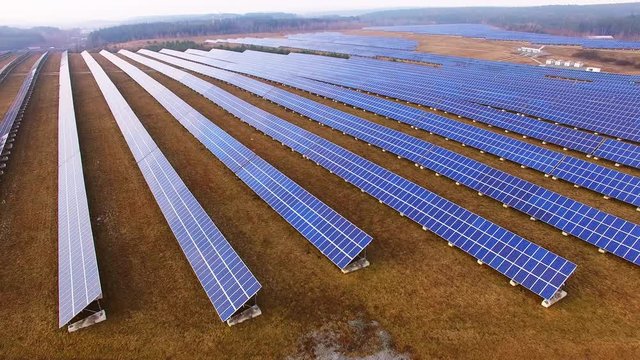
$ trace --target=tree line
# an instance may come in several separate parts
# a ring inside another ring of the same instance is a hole
[[[284,18],[264,16],[242,16],[237,18],[223,19],[218,19],[211,21],[200,20],[196,21],[162,22],[123,25],[97,30],[89,34],[87,41],[88,47],[98,47],[106,44],[145,39],[168,38],[189,37],[222,34],[261,33],[291,31],[311,31],[353,27],[355,18],[304,18],[296,17]]]

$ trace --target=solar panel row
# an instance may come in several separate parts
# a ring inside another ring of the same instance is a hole
[[[63,52],[61,59],[59,78],[58,144],[58,281],[59,303],[59,327],[63,327],[92,303],[102,297],[102,292],[85,187],[74,108],[68,60],[68,52]]]
[[[536,44],[559,45],[579,45],[586,48],[609,49],[640,49],[640,42],[613,40],[615,39],[599,39],[576,37],[554,35],[548,34],[506,30],[483,24],[438,24],[434,25],[415,25],[393,26],[381,26],[365,28],[370,30],[396,32],[406,32],[423,34],[442,35],[451,35],[509,41],[526,41]]]
[[[8,63],[1,68],[0,69],[0,83],[2,83],[13,69],[21,63],[25,61],[25,60],[29,58],[30,53],[26,52],[24,52],[19,55],[13,59]]]
[[[4,158],[9,153],[7,149],[11,148],[11,143],[15,135],[17,126],[28,103],[39,72],[48,54],[46,53],[40,56],[34,64],[24,80],[17,94],[0,123],[0,157]],[[4,167],[3,160],[0,159],[0,168]],[[1,169],[0,174],[2,174]]]
[[[265,201],[337,266],[344,269],[359,256],[371,241],[371,237],[297,184],[214,124],[165,87],[137,68],[116,56],[105,51],[100,53],[130,76],[148,92],[206,147]],[[122,52],[135,59],[138,55],[127,52]]]
[[[149,135],[133,111],[97,62],[85,51],[82,55],[106,100],[127,143],[153,195],[196,275],[221,319],[227,321],[247,304],[261,288],[260,284],[221,233],[173,168]]]
[[[252,105],[192,75],[147,58],[136,57],[135,60],[180,82],[205,96],[243,121],[334,173],[404,215],[458,247],[545,299],[543,304],[547,306],[565,294],[559,289],[576,268],[574,264],[498,226],[379,166],[324,139],[291,124]]]
[[[590,207],[526,181],[473,160],[398,131],[376,124],[278,88],[274,88],[265,94],[264,98],[304,115],[314,120],[386,150],[453,179],[482,193],[487,194],[536,218],[542,219],[554,226],[561,225],[560,229],[636,264],[640,263],[640,227]],[[143,53],[212,77],[224,80],[241,87],[244,83],[255,80],[245,78],[242,83],[235,82],[241,75],[215,69],[178,59],[172,59],[168,56],[143,50]],[[554,162],[549,167],[552,173],[557,169],[564,171],[562,164],[580,164],[580,160],[549,151],[541,154],[531,151],[519,154],[527,159],[526,163],[538,167],[538,161],[544,164],[545,158]],[[539,203],[541,198],[550,198],[554,205],[548,208]],[[636,196],[640,194],[640,190],[628,192]],[[615,229],[607,224],[623,224]],[[603,218],[607,219],[606,224],[600,224]],[[516,144],[512,148],[520,148]],[[571,173],[579,173],[580,169]]]

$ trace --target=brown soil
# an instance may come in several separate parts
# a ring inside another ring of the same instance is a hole
[[[404,161],[229,86],[220,85],[254,104],[358,153],[579,264],[578,270],[567,285],[568,297],[548,310],[538,305],[540,299],[525,289],[509,287],[508,280],[491,269],[477,265],[470,256],[446,246],[445,242],[345,182],[249,127],[191,90],[156,72],[149,73],[245,145],[375,238],[368,250],[371,267],[345,276],[238,179],[137,84],[99,55],[95,55],[189,188],[262,283],[259,301],[264,315],[230,329],[219,321],[159,210],[97,86],[79,54],[71,57],[72,81],[87,190],[108,321],[73,334],[57,329],[56,163],[57,77],[41,75],[21,128],[7,173],[0,180],[0,280],[0,358],[162,358],[269,359],[301,354],[313,357],[306,348],[310,333],[326,328],[344,328],[349,320],[377,321],[393,340],[394,348],[415,358],[484,358],[489,348],[495,358],[548,357],[633,358],[640,350],[637,325],[640,321],[637,268],[576,239],[562,237],[558,231],[484,197]],[[536,173],[496,159],[357,110],[351,110],[369,119],[466,153],[505,170],[530,177],[585,202],[600,202],[586,191],[547,180]],[[612,201],[602,205],[625,216],[632,216],[624,206]],[[54,74],[60,57],[48,59],[45,72]]]

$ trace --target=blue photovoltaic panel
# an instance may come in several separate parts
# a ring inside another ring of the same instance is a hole
[[[608,139],[603,142],[603,144],[594,151],[593,155],[597,157],[607,159],[616,162],[616,163],[633,167],[640,169],[640,146],[633,144],[616,140]]]
[[[637,261],[632,252],[618,251],[624,240],[625,231],[610,239],[609,228],[592,226],[599,223],[600,211],[592,212],[593,208],[581,205],[579,212],[573,211],[560,204],[572,204],[576,202],[568,198],[469,158],[431,144],[398,131],[381,126],[280,89],[275,88],[267,94],[265,98],[345,133],[389,151],[446,176],[462,184],[559,228],[564,231],[597,246],[602,245],[602,239],[609,239],[604,249],[633,262]],[[566,155],[529,144],[465,124],[461,124],[468,128],[464,129],[466,137],[464,142],[501,155],[545,172],[550,172]],[[159,57],[167,62],[177,64],[213,77],[224,76],[225,71],[208,68],[144,50],[143,53]],[[541,209],[535,205],[537,200],[534,193],[554,193],[556,206],[544,209],[545,216],[539,216]],[[455,139],[461,139],[460,135],[449,130],[455,126],[448,122],[458,123],[447,118],[443,126],[446,130],[445,135]],[[431,124],[437,123],[441,117],[436,115],[429,114]],[[239,77],[234,77],[230,83],[242,86],[234,81]],[[593,170],[604,168],[595,164]],[[580,218],[582,224],[573,225]],[[611,189],[599,189],[607,192]],[[564,219],[564,223],[557,220]]]
[[[640,226],[581,203],[564,196],[469,159],[442,148],[435,147],[430,154],[430,163],[429,168],[452,179],[500,201],[531,216],[598,247],[621,257],[635,264],[640,266]]]
[[[153,193],[158,195],[156,199],[166,218],[168,223],[179,242],[203,288],[223,321],[227,320],[260,290],[261,286],[197,201],[189,191],[161,152],[157,149],[139,162],[139,166]]]
[[[237,116],[243,121],[298,152],[327,169],[428,229],[547,300],[555,295],[575,269],[574,264],[498,226],[379,166],[328,141],[266,112],[196,77],[153,60],[137,56],[135,60],[181,82]]]
[[[328,207],[260,158],[255,159],[236,174],[251,187],[260,197],[264,199],[295,228],[301,233],[335,264],[340,268],[344,268],[358,256],[371,241],[371,237],[365,234],[358,228]],[[333,227],[327,228],[327,224]]]
[[[7,142],[8,142],[11,130],[19,116],[21,111],[26,104],[31,91],[34,85],[40,69],[44,62],[44,60],[48,54],[44,53],[34,64],[23,82],[17,94],[0,123],[0,155],[3,155]]]
[[[166,88],[139,69],[114,55],[105,51],[101,53],[135,80],[168,110],[177,120],[230,169],[265,201],[337,266],[343,269],[357,257],[371,241],[371,237],[305,190],[214,124]],[[135,59],[140,59],[139,55],[124,51],[123,54]]]
[[[566,157],[562,162],[555,167],[551,174],[557,177],[575,184],[591,189],[600,193],[640,207],[640,178],[611,169],[579,159],[571,157]]]
[[[146,181],[163,214],[202,286],[223,322],[227,320],[247,303],[262,287],[218,229],[153,141],[118,90],[95,60],[85,51],[82,55],[98,84],[127,142]]]
[[[90,219],[77,132],[69,69],[67,52],[63,52],[61,59],[59,78],[58,147],[58,260],[59,322],[59,327],[63,327],[90,304],[94,301],[102,297],[102,293]]]

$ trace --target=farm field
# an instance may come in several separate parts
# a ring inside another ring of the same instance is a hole
[[[263,286],[257,298],[263,315],[232,327],[221,322],[201,288],[145,181],[93,77],[80,54],[70,54],[71,79],[88,201],[106,312],[107,321],[72,334],[57,328],[57,137],[59,52],[47,58],[28,106],[0,186],[0,358],[38,358],[307,359],[338,353],[353,357],[382,356],[419,359],[442,358],[486,358],[490,348],[494,358],[634,358],[640,351],[640,299],[637,295],[640,284],[636,266],[613,255],[599,253],[596,248],[513,209],[506,209],[497,201],[398,158],[221,81],[201,75],[195,75],[272,114],[335,143],[579,265],[565,286],[568,296],[547,310],[540,305],[540,298],[521,287],[510,287],[508,279],[464,253],[346,182],[246,124],[186,86],[154,70],[118,54],[123,59],[141,69],[269,163],[373,237],[367,249],[368,268],[344,275],[214,156],[137,83],[99,53],[91,53],[112,80],[181,178]],[[449,149],[634,223],[640,223],[640,214],[634,207],[562,181],[554,181],[538,172],[394,121],[298,90],[276,85],[294,93]],[[437,53],[518,62],[526,59],[505,55],[518,44],[480,44],[471,49],[463,38],[458,42],[427,36],[419,49]],[[0,84],[0,113],[4,113],[36,58],[35,53]],[[639,177],[640,170],[601,160],[596,163]],[[437,112],[456,120],[505,134],[499,130]],[[550,149],[562,151],[560,146],[546,145]],[[566,152],[586,160],[578,152]]]

